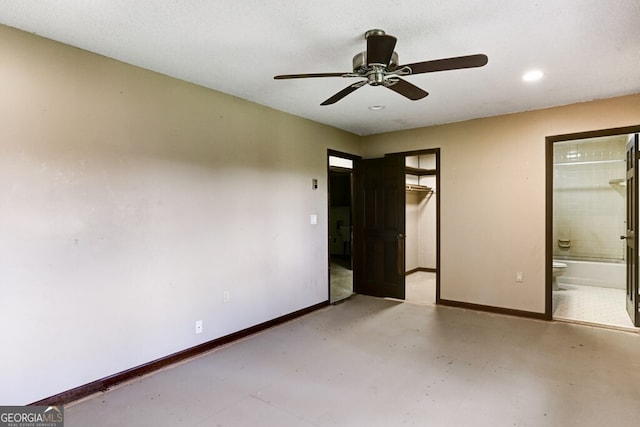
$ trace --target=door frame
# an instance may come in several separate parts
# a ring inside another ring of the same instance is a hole
[[[331,223],[331,208],[330,177],[331,170],[330,161],[331,156],[352,160],[353,163],[351,171],[351,211],[350,216],[352,227],[354,223],[356,204],[354,200],[356,190],[355,185],[357,174],[357,162],[363,158],[361,156],[328,148],[326,157],[327,167],[326,177],[327,187],[327,258],[327,266],[328,278],[327,276],[328,296],[327,301],[331,302],[331,243],[330,239]],[[353,275],[352,284],[353,289],[356,280],[355,271],[353,268],[353,248],[355,245],[352,232],[351,247],[351,262]]]
[[[627,134],[640,133],[640,125],[631,126],[565,134],[549,136],[545,137],[545,166],[546,170],[545,183],[545,194],[546,198],[545,205],[545,273],[545,310],[544,319],[553,321],[552,267],[553,263],[553,153],[554,143],[564,141],[602,137],[613,136]]]
[[[432,148],[400,152],[388,153],[383,157],[396,156],[400,156],[406,159],[406,157],[420,155],[435,155],[436,163],[435,179],[436,179],[436,240],[436,290],[435,301],[436,305],[442,304],[441,293],[441,209],[441,164],[440,147]],[[363,244],[354,235],[354,245],[358,245]],[[406,201],[403,207],[403,214],[406,218]],[[361,278],[354,276],[354,283]],[[358,192],[360,190],[356,187],[355,191]],[[405,174],[403,174],[403,181],[405,178]]]
[[[627,260],[626,267],[626,289],[625,304],[628,313],[634,326],[640,326],[640,319],[638,303],[639,298],[638,293],[638,244],[637,240],[638,234],[638,218],[639,212],[638,195],[639,153],[639,134],[635,133],[632,137],[632,140],[627,142],[626,151],[626,173],[627,195],[626,218],[627,223],[626,234],[620,237],[625,239]],[[635,263],[628,262],[629,259],[636,259]]]

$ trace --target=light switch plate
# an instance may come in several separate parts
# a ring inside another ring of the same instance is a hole
[[[315,214],[311,214],[310,217],[310,224],[313,225],[317,225],[318,221],[317,215]]]

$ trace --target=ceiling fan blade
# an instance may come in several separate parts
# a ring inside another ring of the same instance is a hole
[[[340,77],[347,76],[351,73],[345,72],[339,73],[320,73],[300,74],[278,75],[274,76],[274,79],[291,79],[304,78],[327,77]]]
[[[325,106],[333,104],[345,97],[359,88],[367,84],[366,80],[362,81],[359,81],[347,87],[326,100],[319,105]]]
[[[369,35],[367,38],[367,65],[378,64],[386,67],[389,63],[392,57],[397,40],[394,36],[388,35]]]
[[[428,96],[428,92],[427,92],[407,81],[399,78],[394,78],[395,83],[384,84],[386,87],[407,98],[415,101],[423,98]]]
[[[488,62],[488,57],[483,54],[476,54],[467,56],[455,57],[409,64],[396,67],[396,69],[400,69],[404,67],[408,67],[412,70],[412,74],[417,74],[442,71],[469,68],[480,67],[486,65]]]

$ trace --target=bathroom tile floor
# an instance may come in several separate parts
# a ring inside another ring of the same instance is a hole
[[[624,290],[619,289],[559,283],[559,290],[553,292],[553,319],[576,321],[624,328],[634,328],[625,307],[626,296]]]
[[[234,426],[325,427],[358,426],[593,426],[614,425],[618,427],[638,426],[640,394],[640,334],[560,322],[549,322],[433,305],[408,304],[397,301],[356,295],[341,304],[333,305],[169,368],[65,407],[65,427],[137,426],[182,426],[189,427]]]

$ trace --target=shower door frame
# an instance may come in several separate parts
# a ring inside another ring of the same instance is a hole
[[[620,135],[640,133],[640,125],[631,126],[567,134],[548,136],[545,139],[545,153],[546,173],[545,182],[546,196],[545,235],[546,233],[545,252],[545,279],[546,283],[545,290],[545,317],[548,321],[553,319],[552,267],[553,263],[553,161],[554,143],[558,142]],[[636,327],[640,327],[640,318],[638,307],[636,307],[635,319],[632,320]],[[634,262],[633,268],[638,271],[639,258],[635,256],[633,260],[626,259],[626,263]],[[638,289],[637,279],[633,287],[637,295]],[[636,210],[635,215],[637,219],[639,212]]]

